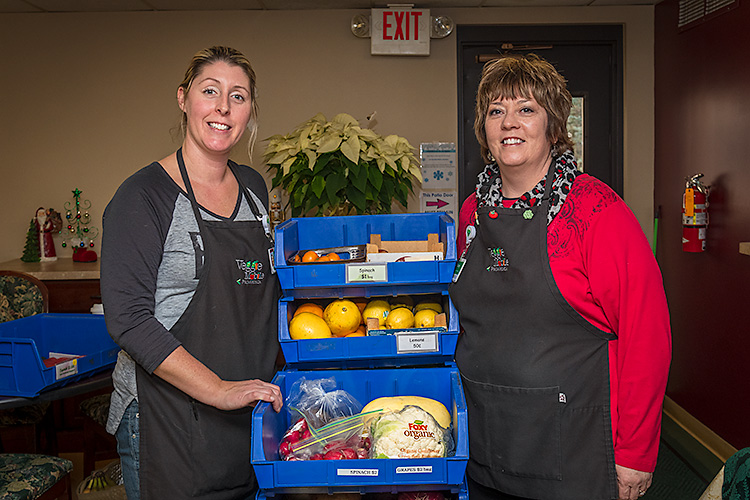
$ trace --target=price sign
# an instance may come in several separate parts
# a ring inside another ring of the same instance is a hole
[[[346,271],[346,279],[347,283],[358,283],[379,282],[383,282],[387,281],[387,267],[386,263],[379,264],[373,263],[363,264],[356,263],[352,264],[347,264]]]
[[[337,476],[360,476],[375,477],[379,475],[379,469],[336,469]]]
[[[432,473],[432,466],[410,466],[408,467],[396,467],[395,474],[404,474],[425,473]]]
[[[438,335],[438,331],[428,331],[416,333],[405,331],[396,333],[397,345],[397,354],[420,352],[437,352],[439,348]]]
[[[55,366],[55,375],[57,381],[63,378],[78,374],[78,368],[77,359],[74,359],[56,364]]]

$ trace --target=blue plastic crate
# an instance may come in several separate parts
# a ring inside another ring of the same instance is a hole
[[[115,364],[120,349],[113,341],[107,331],[103,316],[90,314],[60,314],[48,313],[28,317],[0,324],[0,396],[12,396],[33,397],[45,390],[65,385],[69,383],[94,374]],[[71,361],[48,367],[43,362],[52,353],[84,356]]]
[[[315,493],[354,492],[364,493],[412,490],[450,490],[457,493],[463,482],[468,456],[468,434],[465,398],[458,371],[455,366],[440,367],[363,369],[278,372],[273,382],[280,387],[285,398],[295,381],[303,377],[310,379],[333,377],[339,389],[347,391],[363,405],[378,397],[413,395],[431,398],[442,402],[452,414],[453,434],[456,455],[445,458],[280,461],[278,450],[279,443],[291,423],[289,413],[284,409],[277,414],[268,403],[259,403],[253,412],[251,459],[260,487],[268,495],[299,492],[300,487]]]
[[[298,369],[327,368],[363,368],[411,366],[449,362],[453,359],[460,330],[458,315],[447,293],[440,294],[443,308],[447,315],[447,330],[434,333],[422,333],[418,331],[399,338],[393,335],[296,340],[290,338],[288,320],[295,306],[287,300],[280,300],[278,313],[279,339],[286,363]]]
[[[422,293],[434,293],[446,290],[451,281],[456,261],[456,240],[454,220],[443,212],[429,213],[372,215],[361,216],[293,218],[277,226],[275,233],[274,263],[285,296],[302,298],[384,295],[400,295],[418,287]],[[377,265],[386,267],[386,275],[364,276],[352,272],[367,264],[363,262],[345,262],[310,264],[295,264],[288,262],[298,251],[366,245],[374,234],[380,235],[382,241],[427,241],[430,234],[437,234],[445,249],[444,259],[432,261],[393,262]]]
[[[460,487],[458,493],[443,490],[444,496],[446,500],[469,500],[467,482],[465,480]],[[424,489],[417,486],[412,485],[396,488],[390,492],[394,495],[391,500],[397,500],[397,493],[404,491],[423,491]],[[256,500],[261,500],[274,499],[277,495],[272,491],[259,490],[256,496]],[[310,496],[305,493],[300,493],[298,497],[293,494],[283,495],[284,500],[309,500]],[[374,495],[372,500],[385,500],[380,492]],[[361,498],[364,500],[369,500],[367,494]],[[336,491],[339,493],[347,493],[347,491]],[[337,492],[328,492],[332,494]],[[357,492],[349,492],[352,493],[359,493]]]

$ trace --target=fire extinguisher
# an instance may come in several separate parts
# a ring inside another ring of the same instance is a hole
[[[686,179],[685,191],[683,195],[682,216],[682,222],[683,226],[682,235],[683,252],[704,252],[706,248],[706,233],[709,220],[708,215],[708,196],[710,187],[703,184],[700,180],[704,175],[700,173]]]

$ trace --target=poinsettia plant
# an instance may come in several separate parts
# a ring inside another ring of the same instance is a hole
[[[345,113],[339,114],[329,121],[320,113],[298,126],[288,135],[275,135],[267,139],[268,144],[263,156],[269,170],[276,173],[272,180],[272,188],[280,186],[288,192],[292,216],[317,215],[342,215],[390,213],[394,199],[406,208],[408,195],[413,192],[413,181],[422,181],[419,165],[412,146],[405,138],[394,135],[383,137],[370,129],[361,127],[355,118]]]

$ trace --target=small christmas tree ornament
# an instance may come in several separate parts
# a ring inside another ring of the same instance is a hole
[[[40,248],[38,231],[35,222],[35,218],[32,218],[27,232],[25,246],[21,260],[24,262],[40,262]]]
[[[67,227],[62,229],[63,237],[62,247],[66,249],[69,245],[73,250],[73,261],[78,262],[92,262],[97,260],[97,253],[93,250],[94,244],[94,240],[98,234],[98,228],[89,225],[90,221],[90,216],[89,211],[91,204],[89,200],[84,200],[82,206],[80,198],[82,191],[76,188],[72,191],[74,199],[74,205],[69,201],[65,203],[66,214],[65,212]]]

